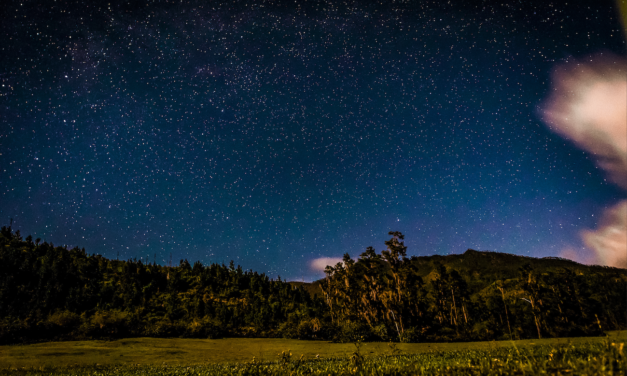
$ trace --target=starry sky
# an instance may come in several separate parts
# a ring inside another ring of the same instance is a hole
[[[625,192],[610,182],[588,153],[548,128],[537,111],[550,89],[552,69],[558,64],[599,52],[624,55],[625,45],[615,3],[605,0],[557,1],[260,1],[58,1],[5,0],[0,7],[0,163],[0,210],[3,226],[13,218],[13,228],[58,245],[78,246],[106,257],[178,264],[179,259],[209,263],[235,262],[245,268],[292,280],[314,280],[324,275],[310,266],[321,257],[358,256],[368,245],[383,250],[388,231],[403,231],[409,255],[461,253],[470,248],[538,257],[557,256],[566,248],[584,253],[580,231],[597,226],[601,212],[625,197]]]

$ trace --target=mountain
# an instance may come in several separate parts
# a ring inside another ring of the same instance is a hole
[[[345,254],[343,263],[327,267],[327,278],[313,283],[309,290],[321,290],[333,321],[345,329],[348,338],[354,333],[365,333],[383,339],[396,337],[404,341],[526,338],[550,336],[597,335],[604,330],[624,328],[627,322],[627,274],[625,270],[611,267],[581,265],[573,261],[551,257],[542,259],[492,252],[480,252],[470,249],[461,255],[433,256],[407,258],[403,234],[391,231],[392,238],[385,242],[387,249],[378,254],[371,246],[355,260]]]
[[[506,280],[517,279],[521,268],[526,265],[530,265],[536,271],[542,273],[553,273],[567,268],[579,274],[587,274],[599,273],[615,278],[621,278],[627,276],[627,270],[618,268],[596,265],[584,265],[571,260],[557,257],[549,257],[539,258],[489,251],[478,251],[469,249],[462,254],[419,256],[414,256],[410,259],[416,267],[418,275],[425,281],[430,281],[438,276],[437,269],[439,265],[444,265],[447,269],[456,270],[460,273],[467,276],[475,276],[475,278],[469,278],[468,282],[481,281],[479,290],[499,280]],[[289,281],[292,285],[301,287],[313,295],[323,294],[322,284],[324,279],[309,283],[305,282]]]

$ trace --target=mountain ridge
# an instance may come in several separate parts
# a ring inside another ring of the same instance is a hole
[[[418,265],[419,275],[426,281],[432,280],[436,275],[437,264],[444,264],[448,269],[463,270],[469,270],[481,274],[478,270],[486,271],[485,262],[491,262],[490,267],[498,266],[502,268],[499,279],[509,279],[517,277],[518,269],[529,263],[533,268],[539,271],[545,271],[565,268],[578,271],[590,271],[616,273],[627,273],[627,269],[623,269],[610,266],[582,264],[569,259],[554,256],[540,257],[527,256],[486,250],[480,251],[469,248],[463,253],[457,254],[439,255],[411,256],[410,260]],[[326,278],[322,278],[313,282],[289,281],[287,282],[296,286],[302,286],[310,293],[321,294],[322,290],[319,286]]]

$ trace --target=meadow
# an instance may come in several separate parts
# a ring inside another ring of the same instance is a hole
[[[614,331],[603,337],[558,338],[534,340],[443,343],[384,343],[380,342],[343,344],[323,341],[309,341],[278,339],[254,339],[232,338],[214,340],[136,338],[111,341],[75,341],[6,346],[0,346],[0,373],[16,375],[70,374],[81,375],[137,374],[152,375],[266,375],[274,374],[301,375],[356,374],[379,374],[383,375],[412,374],[592,374],[625,375],[626,369],[624,342],[627,338],[627,331]]]

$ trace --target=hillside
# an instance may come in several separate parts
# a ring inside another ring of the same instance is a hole
[[[467,283],[471,284],[477,292],[489,286],[498,280],[507,280],[518,279],[520,270],[524,265],[529,265],[539,273],[554,273],[566,269],[570,270],[579,274],[584,274],[588,275],[598,273],[613,278],[627,278],[627,270],[617,268],[595,265],[583,265],[571,260],[555,257],[538,258],[488,251],[478,251],[469,249],[462,254],[419,256],[412,256],[410,259],[417,269],[417,274],[426,282],[431,281],[438,276],[437,268],[439,264],[445,266],[447,270],[455,270],[467,277]],[[310,283],[302,282],[288,282],[296,286],[301,286],[311,294],[319,295],[323,293],[322,285],[324,278]]]
[[[495,279],[508,279],[517,277],[519,269],[527,264],[540,273],[555,271],[566,268],[578,272],[588,273],[593,272],[600,272],[620,275],[625,273],[624,269],[613,268],[601,266],[593,266],[583,265],[567,259],[553,257],[537,258],[503,253],[468,249],[465,253],[442,256],[438,255],[419,257],[413,257],[412,261],[417,265],[419,274],[424,278],[429,279],[428,275],[436,269],[436,264],[443,264],[448,268],[466,272],[466,274],[489,275]]]
[[[625,270],[599,266],[588,266],[557,258],[534,258],[500,253],[469,250],[461,255],[434,256],[406,258],[406,248],[403,242],[404,235],[398,232],[390,232],[392,238],[385,242],[387,249],[378,254],[371,246],[355,260],[345,255],[343,264],[327,267],[327,278],[314,283],[310,290],[320,289],[334,320],[357,323],[365,328],[372,328],[378,337],[396,336],[410,340],[446,340],[478,338],[524,338],[548,336],[594,335],[610,328],[622,328],[626,325],[627,275]]]

